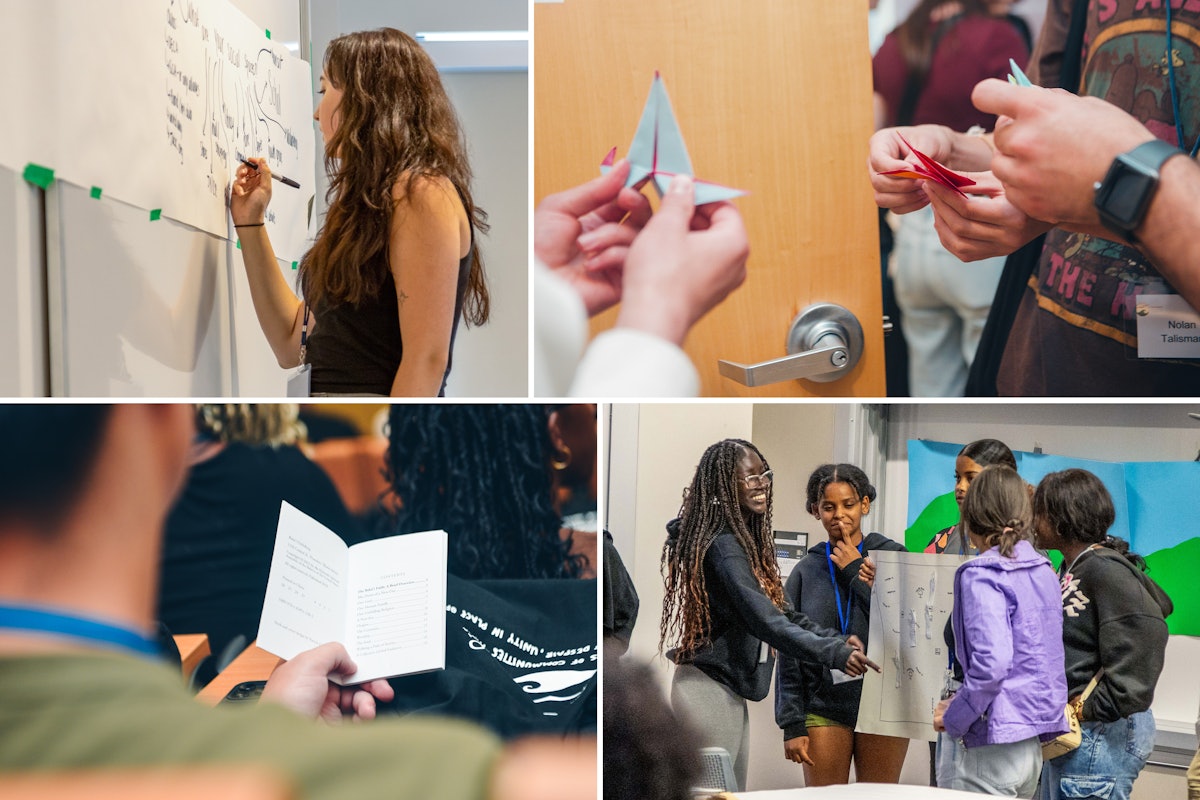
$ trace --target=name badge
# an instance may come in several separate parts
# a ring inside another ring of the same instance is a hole
[[[836,685],[849,682],[863,680],[864,675],[852,676],[840,670],[830,669],[833,684]]]
[[[1200,314],[1187,303],[1182,296],[1171,294],[1146,294],[1138,297],[1136,307],[1138,358],[1200,359]]]
[[[311,364],[304,364],[297,369],[289,378],[287,384],[287,397],[308,398],[311,394]]]

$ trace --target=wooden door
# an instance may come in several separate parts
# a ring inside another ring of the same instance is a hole
[[[885,394],[877,221],[866,169],[868,140],[873,128],[866,0],[569,0],[534,4],[535,199],[596,177],[600,160],[613,145],[625,155],[656,71],[661,72],[698,177],[751,192],[735,201],[746,223],[752,249],[746,283],[693,329],[685,346],[702,377],[702,394],[713,396],[881,396]],[[865,329],[863,358],[845,378],[827,384],[796,380],[749,389],[719,375],[717,359],[754,363],[786,355],[786,331],[799,310],[817,302],[837,303],[853,312]],[[610,327],[616,317],[613,310],[593,320],[593,331]]]

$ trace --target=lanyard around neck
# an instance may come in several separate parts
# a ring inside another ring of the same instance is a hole
[[[835,598],[835,606],[837,611],[839,623],[839,629],[843,636],[849,632],[850,619],[853,603],[853,592],[850,593],[844,611],[839,588],[836,579],[829,543],[826,542],[826,551],[828,567]],[[865,539],[858,544],[857,548],[861,556]]]
[[[0,629],[40,633],[73,639],[103,648],[129,651],[145,658],[158,659],[161,653],[158,643],[136,631],[97,620],[35,606],[0,604]]]
[[[1183,124],[1180,113],[1179,94],[1174,70],[1172,19],[1171,0],[1166,1],[1166,57],[1168,77],[1174,122],[1177,135],[1177,146],[1185,152],[1189,153],[1190,157],[1194,159],[1200,149],[1200,135],[1197,136],[1196,140],[1190,150],[1186,146],[1184,136]]]

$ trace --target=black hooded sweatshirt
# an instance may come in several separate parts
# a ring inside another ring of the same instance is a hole
[[[853,650],[836,631],[818,626],[801,613],[789,608],[782,610],[775,606],[754,577],[747,555],[730,530],[718,534],[704,555],[703,567],[711,623],[707,642],[699,648],[690,663],[743,698],[754,701],[763,699],[768,693],[774,666],[773,648],[792,657],[840,669],[844,667]],[[678,519],[667,524],[668,537],[678,536]],[[666,655],[677,663],[676,650]]]
[[[1172,612],[1173,604],[1164,591],[1148,576],[1115,550],[1102,547],[1083,553],[1076,561],[1063,592],[1064,619],[1063,629],[1068,697],[1080,695],[1102,665],[1106,671],[1083,706],[1083,719],[1112,722],[1149,708],[1153,699],[1155,686],[1163,667],[1168,631],[1164,618]],[[1065,562],[1060,571],[1061,578],[1069,566]]]
[[[863,561],[861,557],[841,568],[834,567],[834,580],[830,578],[827,543],[812,548],[793,570],[785,586],[785,597],[788,602],[805,611],[815,623],[840,628],[841,624],[833,585],[835,580],[840,593],[847,634],[857,635],[866,647],[868,639],[871,590],[865,582],[857,580]],[[785,740],[807,735],[806,714],[813,713],[852,727],[856,724],[863,681],[849,681],[834,685],[829,669],[813,664],[806,664],[782,656],[779,660],[776,699],[776,723],[782,729]],[[879,533],[869,533],[863,537],[862,554],[883,550],[904,551],[902,545]]]

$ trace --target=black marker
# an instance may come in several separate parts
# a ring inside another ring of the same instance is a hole
[[[276,173],[272,172],[271,177],[286,185],[299,189],[301,185],[294,180]],[[258,172],[259,170],[257,165],[238,154],[238,160],[244,164]]]

